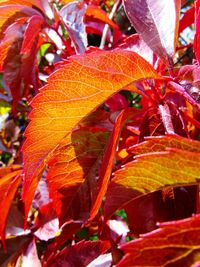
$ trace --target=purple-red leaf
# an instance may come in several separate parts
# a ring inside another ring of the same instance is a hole
[[[145,0],[141,1],[135,0],[124,0],[124,4],[127,15],[135,29],[139,33],[150,48],[160,57],[165,60],[169,57],[173,57],[175,51],[177,38],[178,26],[181,0],[176,1],[174,0],[165,1]]]
[[[50,267],[69,266],[73,266],[82,267],[86,266],[92,261],[102,254],[106,252],[109,248],[110,247],[109,242],[105,241],[82,241],[72,246],[69,246],[65,247],[62,251],[52,254],[45,264],[42,266],[46,267]]]
[[[85,52],[87,45],[87,35],[85,29],[85,25],[83,21],[84,15],[87,7],[85,4],[81,3],[75,1],[64,6],[60,11],[60,15],[71,39],[75,47],[76,51],[78,54],[82,54]]]
[[[124,39],[123,40],[118,46],[120,48],[128,51],[132,51],[137,53],[150,63],[152,66],[154,62],[154,54],[152,50],[143,40],[139,34],[134,34],[130,36],[129,36]]]

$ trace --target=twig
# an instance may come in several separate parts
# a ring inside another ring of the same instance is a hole
[[[104,48],[106,40],[107,34],[109,29],[109,25],[107,24],[106,24],[103,30],[101,42],[99,48],[102,49]],[[109,19],[112,20],[114,15],[117,10],[119,5],[120,5],[121,1],[122,0],[117,0],[113,6],[113,7],[110,14],[109,15]]]

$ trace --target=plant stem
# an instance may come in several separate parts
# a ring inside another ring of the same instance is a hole
[[[109,26],[110,25],[106,24],[103,30],[101,41],[99,48],[102,49],[104,49],[105,44],[107,35],[109,28]],[[118,8],[121,2],[121,0],[117,0],[113,6],[113,7],[110,14],[109,15],[109,19],[112,20],[114,15]]]

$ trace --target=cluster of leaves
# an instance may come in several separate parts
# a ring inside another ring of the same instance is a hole
[[[199,192],[200,160],[200,1],[162,0],[86,0],[80,1],[62,0],[58,1],[38,0],[0,0],[0,138],[0,158],[1,162],[0,177],[0,266],[74,266],[78,267],[91,266],[199,266],[200,240]]]

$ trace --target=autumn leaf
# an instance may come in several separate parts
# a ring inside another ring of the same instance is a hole
[[[196,1],[195,2],[195,31],[196,29],[194,40],[194,49],[196,56],[198,62],[200,62],[200,58],[199,45],[200,39],[199,41],[200,37],[200,1],[198,0]]]
[[[60,265],[67,266],[86,266],[100,255],[104,253],[108,250],[110,246],[108,241],[82,241],[72,246],[67,246],[62,250],[56,253],[57,254],[52,254],[47,261],[43,266],[45,267],[50,266],[56,266]]]
[[[14,111],[16,106],[16,105],[20,98],[25,95],[27,96],[31,86],[34,88],[36,88],[37,75],[35,70],[36,66],[35,67],[37,49],[38,37],[44,22],[43,18],[40,16],[32,16],[30,19],[24,18],[19,19],[9,27],[6,29],[4,37],[0,45],[0,66],[4,72],[4,81],[11,91],[13,100],[12,104]],[[29,39],[31,35],[35,39]],[[34,33],[32,32],[34,27]]]
[[[199,152],[200,144],[198,141],[192,141],[185,138],[169,136],[167,137],[151,137],[150,140],[143,143],[132,147],[131,152],[133,153],[135,147],[135,156],[134,160],[124,165],[122,168],[115,172],[114,177],[108,188],[107,199],[105,206],[105,216],[109,216],[117,209],[122,207],[131,200],[139,196],[162,188],[167,185],[172,185],[192,183],[196,182],[200,175],[199,168],[200,166],[198,158],[200,154]]]
[[[8,9],[9,7],[11,11],[13,5],[24,7],[22,8],[26,9],[26,7],[34,8],[35,10],[38,9],[48,16],[51,20],[53,16],[53,14],[51,8],[48,2],[48,0],[0,0],[0,5],[4,6],[8,6]]]
[[[77,2],[73,2],[66,5],[61,9],[59,13],[61,18],[62,18],[63,24],[67,31],[75,47],[76,52],[79,54],[83,54],[85,51],[88,44],[87,43],[87,36],[85,28],[85,25],[83,21],[84,16],[87,7],[86,4]]]
[[[89,5],[86,10],[85,16],[86,22],[89,21],[99,21],[109,25],[110,26],[115,30],[119,28],[118,27],[113,21],[109,19],[108,15],[105,11],[98,7],[94,5]]]
[[[100,162],[107,144],[109,135],[108,131],[102,128],[93,129],[88,127],[89,128],[82,128],[72,133],[72,139],[69,133],[63,141],[63,145],[59,144],[61,145],[53,152],[51,159],[48,164],[49,170],[47,177],[49,188],[50,197],[53,201],[54,207],[61,222],[65,222],[65,218],[68,214],[68,209],[82,183],[86,180],[92,179],[91,177],[92,175],[94,180],[96,180],[96,173],[98,173],[99,162]],[[95,191],[95,183],[91,188],[91,196]]]
[[[196,152],[200,153],[200,142],[190,139],[184,138],[180,136],[176,135],[171,135],[170,134],[163,136],[145,137],[145,141],[139,144],[133,146],[128,149],[128,151],[133,153],[134,155],[138,155],[152,152],[156,152],[163,151],[167,147],[175,148],[185,150],[192,152]]]
[[[158,228],[157,225],[158,222],[163,222],[170,221],[187,218],[198,212],[199,200],[199,183],[183,186],[167,186],[161,190],[157,190],[153,192],[149,193],[133,199],[127,202],[123,207],[126,213],[130,232],[134,237],[138,237],[140,235],[154,230]]]
[[[194,16],[195,10],[194,6],[191,6],[185,13],[183,17],[181,19],[179,23],[179,33],[180,33],[185,29],[191,25],[193,22],[194,24]]]
[[[139,33],[150,48],[160,57],[166,60],[169,56],[169,58],[173,57],[175,51],[177,39],[178,26],[181,0],[176,1],[174,0],[164,1],[146,0],[142,1],[134,0],[124,0],[124,4],[127,15],[135,29]]]
[[[137,114],[137,110],[136,110],[132,108],[128,109],[128,108],[122,111],[117,118],[112,132],[108,143],[107,149],[106,149],[102,163],[100,175],[99,179],[98,184],[99,189],[95,200],[92,207],[90,214],[90,220],[92,220],[96,215],[101,205],[101,203],[105,194],[106,193],[112,171],[112,169],[118,143],[122,129],[127,120],[134,115]]]
[[[5,232],[6,222],[9,210],[11,206],[12,202],[13,199],[17,189],[22,179],[21,175],[22,171],[21,167],[16,165],[12,165],[14,166],[3,168],[2,169],[0,175],[0,208],[1,212],[0,221],[0,236],[3,243],[5,242],[5,236],[4,238]]]
[[[0,36],[2,39],[3,34],[7,27],[18,19],[21,18],[29,17],[35,15],[36,15],[40,16],[41,14],[35,9],[33,9],[29,7],[25,7],[22,5],[0,5]]]
[[[57,71],[49,77],[47,85],[41,89],[40,93],[33,99],[32,104],[33,109],[29,117],[31,121],[25,132],[26,140],[23,147],[25,169],[24,167],[25,175],[23,190],[23,199],[25,203],[25,212],[27,216],[38,182],[40,174],[43,170],[50,154],[59,144],[64,137],[69,133],[82,118],[107,99],[108,97],[134,81],[145,78],[161,78],[148,63],[135,53],[121,50],[107,52],[103,51],[94,52],[83,56],[76,56],[71,58],[69,62],[64,65]]]
[[[192,265],[199,261],[200,245],[199,247],[200,239],[199,240],[200,232],[200,216],[196,215],[191,218],[167,223],[161,223],[159,229],[144,235],[143,235],[138,239],[125,244],[121,246],[121,248],[125,254],[121,261],[115,266],[119,267],[134,266],[134,267],[141,266],[183,266],[187,267],[196,265]]]

